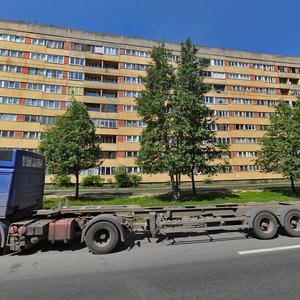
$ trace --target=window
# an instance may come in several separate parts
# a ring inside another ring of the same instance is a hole
[[[27,89],[30,90],[34,90],[41,91],[47,93],[55,93],[60,94],[62,89],[62,86],[58,85],[51,85],[43,84],[31,83],[27,83]]]
[[[47,59],[46,61],[50,63],[52,63],[63,64],[64,62],[64,58],[63,56],[53,55],[47,55]]]
[[[262,70],[274,72],[274,66],[272,65],[256,64],[253,64],[253,68],[256,69],[260,69]]]
[[[124,52],[125,55],[135,56],[144,57],[150,57],[150,53],[147,51],[143,51],[135,50],[125,49]]]
[[[50,125],[55,123],[56,119],[56,117],[50,116],[41,116],[39,119],[40,124],[46,125]]]
[[[64,48],[64,42],[58,41],[47,40],[46,42],[46,46],[49,48],[62,49]]]
[[[230,73],[229,76],[229,78],[234,79],[246,80],[250,80],[250,75],[244,74],[234,73]]]
[[[208,104],[227,104],[228,102],[227,98],[216,97],[206,96],[204,98],[205,103]]]
[[[252,100],[249,99],[235,98],[233,100],[232,98],[232,103],[235,104],[243,104],[247,105],[252,104]]]
[[[239,165],[238,167],[238,171],[258,171],[260,170],[260,166],[252,165]]]
[[[233,61],[229,61],[228,63],[230,67],[234,67],[245,68],[249,68],[249,64],[248,63]]]
[[[6,65],[0,65],[0,71],[13,72],[17,73],[21,73],[22,71],[22,67],[18,66]]]
[[[8,41],[13,42],[25,43],[25,37],[12,35],[2,34],[0,34],[0,40]]]
[[[228,131],[229,129],[229,128],[228,124],[217,124],[213,123],[209,125],[210,130],[215,131]]]
[[[111,55],[119,55],[119,50],[118,48],[108,47],[104,47],[104,54]]]
[[[131,105],[124,105],[124,111],[127,112],[137,112],[137,106]]]
[[[257,100],[257,105],[266,105],[264,106],[274,107],[278,105],[278,101],[274,100]]]
[[[125,151],[125,157],[129,158],[136,157],[137,157],[138,153],[138,151]]]
[[[212,59],[210,61],[210,65],[213,66],[224,66],[224,60]]]
[[[139,96],[139,92],[135,91],[124,91],[124,97],[138,97]]]
[[[18,105],[19,103],[19,98],[4,97],[0,97],[0,103],[3,104],[7,104]]]
[[[148,67],[148,65],[139,64],[125,63],[124,66],[125,69],[138,70],[142,71],[146,71]]]
[[[115,159],[116,157],[116,151],[102,151],[101,154],[102,154],[102,158],[105,159]]]
[[[23,57],[23,53],[22,51],[18,51],[10,50],[0,49],[0,56],[4,56],[19,57],[19,58]]]
[[[132,135],[128,136],[125,136],[125,141],[128,142],[139,142],[140,140],[140,136]]]
[[[6,81],[2,80],[1,82],[0,80],[0,87],[5,88],[20,89],[21,84],[19,83],[21,82]]]
[[[270,88],[256,88],[256,92],[258,93],[262,93],[275,95],[276,93],[276,89]]]
[[[252,124],[236,124],[235,126],[235,130],[256,130],[256,126]]]
[[[112,135],[101,135],[100,139],[101,143],[114,143],[115,145],[116,141],[116,136]]]
[[[142,121],[132,120],[125,120],[124,122],[124,126],[127,127],[147,127],[147,126],[146,122]]]
[[[42,39],[32,38],[31,41],[31,43],[35,45],[39,45],[44,46],[46,44],[46,40]]]
[[[224,137],[218,137],[217,139],[218,143],[223,144],[230,144],[230,138]]]
[[[232,171],[232,167],[230,166],[219,166],[218,171],[218,173],[231,173]]]
[[[14,138],[15,133],[14,131],[0,130],[0,137],[3,138]]]
[[[229,112],[226,110],[216,110],[215,113],[216,116],[219,117],[229,117]]]
[[[210,76],[211,78],[220,79],[226,79],[226,76],[224,72],[210,72]]]
[[[93,123],[94,123],[95,127],[100,128],[117,128],[117,120],[111,119],[92,119]]]
[[[101,107],[101,112],[110,112],[114,113],[118,112],[118,108],[117,105],[111,104],[102,104]]]
[[[67,89],[67,94],[74,95],[83,95],[83,88],[81,87],[72,86],[68,86]]]
[[[39,60],[45,60],[46,62],[47,58],[47,55],[42,53],[30,53],[30,59]]]
[[[268,112],[259,112],[259,117],[264,118],[269,118],[274,115],[274,113]]]
[[[113,92],[115,91],[103,91],[102,97],[111,98],[117,98],[117,91]]]
[[[70,57],[69,60],[69,64],[72,65],[83,65],[84,67],[85,63],[85,59],[83,58],[74,57]]]
[[[40,135],[40,133],[38,132],[26,131],[25,133],[24,131],[22,137],[25,139],[39,139]]]
[[[263,76],[254,76],[254,79],[258,81],[262,81],[270,83],[276,83],[275,77]]]
[[[231,86],[231,90],[234,91],[247,92],[251,92],[251,87],[241,86]]]
[[[243,111],[233,111],[233,116],[236,117],[253,117],[253,112]]]
[[[100,170],[99,175],[114,175],[115,171],[115,167],[107,167],[101,166],[99,172]]]
[[[241,152],[236,152],[236,157],[242,158],[246,157],[247,158],[253,157],[257,157],[257,152],[253,151],[239,151]]]
[[[46,77],[57,78],[62,78],[63,76],[63,71],[59,70],[45,70],[46,72],[45,71],[46,76],[45,74]]]
[[[16,121],[17,119],[17,115],[13,114],[0,114],[0,120],[3,121]]]
[[[124,77],[124,82],[127,83],[139,84],[143,84],[143,79],[138,77]]]
[[[45,69],[33,68],[29,68],[29,74],[32,75],[38,75],[45,76],[46,71]]]
[[[39,122],[39,116],[35,115],[25,115],[24,117],[24,121],[27,122]]]
[[[69,72],[69,79],[76,80],[84,80],[84,73],[80,72]]]
[[[127,172],[130,174],[134,174],[141,173],[141,169],[139,167],[135,166],[131,167],[126,167]]]
[[[237,137],[236,140],[236,144],[255,144],[257,143],[257,139],[255,138],[245,138]]]
[[[28,99],[25,100],[25,105],[28,106],[38,106],[47,109],[60,109],[60,101],[48,100],[29,99]]]
[[[86,46],[85,44],[75,43],[71,43],[71,50],[80,51],[85,52],[86,50]]]

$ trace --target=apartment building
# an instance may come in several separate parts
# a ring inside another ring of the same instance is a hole
[[[143,88],[143,83],[140,77],[144,76],[151,60],[149,51],[160,42],[150,40],[112,35],[19,22],[0,21],[0,147],[36,150],[45,127],[53,123],[57,115],[64,113],[73,96],[85,104],[101,138],[103,154],[102,166],[87,170],[83,174],[99,174],[107,178],[113,176],[115,168],[119,165],[126,165],[130,173],[140,173],[140,169],[135,163],[135,158],[138,153],[140,133],[146,125],[137,115],[136,110],[135,98]],[[224,142],[229,143],[231,152],[230,165],[213,178],[220,180],[240,180],[278,178],[278,175],[262,173],[259,167],[254,165],[259,139],[263,136],[268,125],[270,115],[274,113],[274,108],[279,101],[288,101],[292,106],[300,92],[300,57],[293,57],[205,47],[199,46],[199,56],[209,59],[210,63],[207,72],[206,82],[212,85],[212,90],[205,96],[205,101],[214,111],[218,119],[214,128],[218,137]],[[166,174],[147,175],[142,173],[143,182],[161,182],[169,180]],[[175,66],[180,50],[180,44],[166,43],[166,47],[174,51],[170,61]],[[198,175],[197,180],[203,180],[206,176]]]

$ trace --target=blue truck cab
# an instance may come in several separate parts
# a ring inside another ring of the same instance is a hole
[[[6,219],[19,212],[33,210],[42,208],[43,194],[44,190],[45,168],[45,160],[43,156],[37,153],[15,149],[0,149],[0,219]]]

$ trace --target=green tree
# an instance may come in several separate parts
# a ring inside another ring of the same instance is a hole
[[[271,124],[267,129],[266,133],[259,143],[261,147],[260,151],[258,151],[258,157],[255,164],[263,166],[264,172],[269,172],[278,173],[290,179],[292,189],[294,193],[296,192],[295,185],[295,180],[300,178],[300,101],[298,98],[293,107],[283,101],[276,107],[274,115],[270,119]]]
[[[209,90],[209,86],[203,83],[203,75],[206,65],[206,61],[197,57],[197,51],[189,39],[182,45],[181,55],[178,66],[177,76],[170,62],[171,52],[165,49],[164,45],[154,48],[151,54],[153,61],[148,70],[145,80],[145,89],[137,99],[139,115],[147,122],[148,127],[144,129],[141,138],[141,147],[137,161],[145,173],[159,173],[168,172],[175,199],[180,199],[180,187],[181,175],[187,174],[192,178],[194,194],[196,192],[194,178],[195,171],[211,175],[217,171],[217,166],[211,165],[212,160],[221,156],[224,151],[210,127],[214,120],[211,116],[213,112],[204,104],[204,94]]]
[[[220,168],[225,163],[220,159],[218,165],[215,160],[220,158],[228,149],[227,145],[219,143],[212,126],[216,126],[213,112],[209,107],[205,105],[204,96],[211,88],[209,85],[204,83],[204,73],[208,65],[207,60],[197,57],[197,49],[188,37],[185,43],[181,43],[181,53],[178,64],[178,71],[175,84],[175,92],[171,102],[172,122],[172,127],[176,140],[179,145],[177,148],[180,153],[180,158],[181,162],[179,162],[182,173],[191,177],[194,195],[196,192],[194,174],[199,172],[210,176],[218,172]]]
[[[101,154],[100,149],[100,138],[96,133],[95,127],[89,116],[86,106],[75,99],[73,99],[71,104],[67,109],[66,113],[58,117],[54,125],[47,128],[44,133],[44,137],[39,146],[39,150],[46,158],[48,169],[52,174],[74,174],[76,179],[76,198],[78,198],[79,192],[79,175],[82,170],[90,168],[100,163]]]
[[[163,44],[154,48],[151,53],[152,61],[147,72],[147,76],[144,78],[145,88],[137,99],[137,104],[138,112],[142,119],[147,122],[147,128],[144,129],[141,136],[141,148],[136,162],[142,167],[144,173],[168,173],[173,181],[174,177],[177,173],[177,164],[174,162],[175,158],[172,143],[173,136],[171,131],[170,122],[170,101],[173,95],[174,83],[175,76],[174,73],[174,68],[170,65],[169,60],[171,56],[171,52],[167,50]]]

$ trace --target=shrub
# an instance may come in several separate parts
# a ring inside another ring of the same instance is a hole
[[[129,177],[129,181],[130,179],[131,186],[135,187],[139,187],[138,186],[142,180],[142,177],[136,174],[130,174]]]
[[[87,176],[83,178],[81,182],[82,186],[101,187],[102,187],[105,180],[106,179],[99,177],[101,176],[93,175],[89,176]]]
[[[125,166],[119,166],[115,171],[115,175],[114,173],[116,184],[117,186],[122,187],[127,187],[131,186],[131,183],[129,174],[128,174],[126,169]]]
[[[203,183],[206,184],[211,184],[212,182],[212,180],[207,178],[203,180]]]
[[[115,172],[115,177],[116,185],[120,187],[137,187],[141,181],[142,179],[142,177],[138,175],[134,174],[128,174],[128,173],[125,166],[121,166],[117,168]]]
[[[107,179],[107,184],[111,186],[112,187],[114,187],[114,183],[112,179],[110,178]]]
[[[67,175],[57,175],[59,174],[56,175],[52,178],[51,179],[52,184],[55,186],[64,186],[62,187],[70,186],[72,184],[71,181],[71,176]]]

